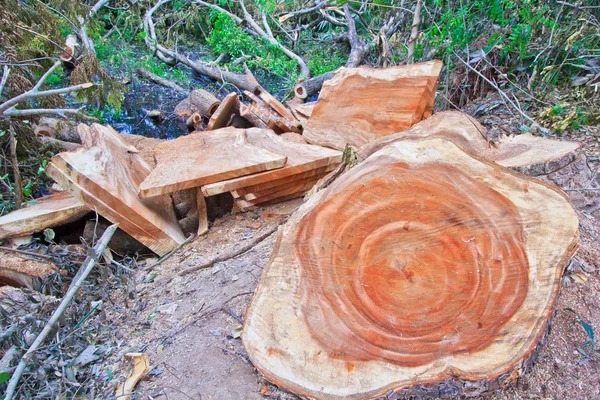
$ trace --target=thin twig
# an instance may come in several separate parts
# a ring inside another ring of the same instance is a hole
[[[230,259],[238,256],[248,251],[273,234],[279,227],[288,220],[286,219],[280,221],[273,227],[264,233],[256,237],[246,245],[237,250],[235,250],[226,254],[218,256],[214,258],[210,261],[203,264],[186,269],[179,273],[179,276],[184,276],[196,271],[212,267],[215,263],[220,262],[226,261]]]
[[[143,271],[146,271],[151,270],[161,264],[169,258],[187,244],[194,240],[196,237],[196,235],[192,235],[179,245],[168,253],[162,257],[155,263],[149,266],[144,268]]]
[[[118,226],[118,223],[108,227],[95,247],[82,266],[83,272],[77,281],[73,282],[71,286],[58,307],[52,315],[50,319],[20,361],[8,384],[4,400],[12,400],[19,380],[25,369],[29,360],[41,345],[63,314],[82,284],[93,268],[96,262],[98,257],[102,254],[108,243]]]
[[[16,135],[14,129],[11,124],[9,128],[10,150],[11,162],[13,170],[13,174],[15,187],[15,201],[17,209],[21,208],[21,204],[23,203],[23,195],[22,180],[19,169],[17,155],[17,142]]]

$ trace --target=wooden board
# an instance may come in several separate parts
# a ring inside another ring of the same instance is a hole
[[[234,205],[237,211],[246,211],[253,210],[258,208],[280,203],[286,201],[293,200],[304,196],[307,192],[307,190],[303,191],[284,196],[268,201],[255,205],[249,205],[242,199],[234,199]]]
[[[338,151],[324,148],[318,146],[298,144],[284,139],[278,136],[269,130],[264,130],[256,128],[251,128],[246,130],[249,143],[270,151],[277,152],[287,157],[287,162],[284,167],[279,169],[229,180],[223,181],[208,185],[204,185],[202,188],[203,193],[207,196],[228,192],[251,185],[255,185],[286,177],[313,169],[340,163],[342,159],[342,153]]]
[[[203,235],[208,232],[208,224],[207,207],[205,198],[200,189],[201,188],[196,188],[197,200],[198,214],[199,222],[198,226],[197,235],[199,236]]]
[[[255,185],[248,186],[241,188],[235,190],[231,192],[235,197],[240,197],[244,196],[249,193],[258,192],[271,188],[289,183],[295,181],[299,179],[303,179],[309,177],[319,176],[325,173],[327,174],[331,171],[337,168],[336,164],[327,166],[314,169],[308,171],[278,179]]]
[[[324,83],[317,102],[308,121],[304,127],[303,136],[310,143],[343,150],[347,144],[357,149],[372,141],[384,136],[405,130],[421,120],[435,93],[438,76],[443,65],[439,60],[431,62],[379,69],[375,69],[363,67],[347,69],[343,68],[330,80]]]
[[[463,113],[455,111],[444,111],[436,114],[405,131],[383,137],[364,146],[359,152],[359,159],[363,159],[390,144],[407,139],[430,138],[443,138],[448,139],[467,152],[503,166],[517,169],[544,164],[561,159],[568,155],[577,151],[580,147],[580,143],[534,136],[530,134],[525,134],[513,136],[504,136],[495,144],[488,142],[484,135],[484,129],[475,118]]]
[[[320,178],[328,174],[328,172],[322,172],[316,175],[297,179],[290,182],[284,183],[280,185],[251,192],[244,195],[243,199],[253,204],[268,201],[275,198],[286,196],[293,193],[305,190],[310,190]]]
[[[443,387],[457,388],[458,395],[489,390],[516,376],[546,332],[548,321],[554,310],[563,269],[577,247],[578,219],[567,197],[559,188],[474,158],[443,138],[416,141],[406,140],[385,147],[307,200],[279,231],[277,241],[246,316],[241,340],[252,362],[267,379],[281,387],[308,398],[329,399],[370,399],[401,390],[404,397],[434,395]]]
[[[255,197],[252,199],[248,199],[248,196],[238,199],[238,204],[245,208],[261,205],[267,203],[273,204],[275,202],[279,202],[281,198],[287,198],[287,196],[298,193],[304,193],[308,191],[313,187],[317,180],[308,178],[308,179],[289,184],[279,191],[270,193],[260,197]]]
[[[196,132],[158,145],[155,149],[156,167],[140,186],[139,197],[145,198],[195,187],[251,174],[283,167],[286,162],[286,156],[255,145],[247,138],[246,130],[228,127],[213,131]]]
[[[139,199],[137,193],[140,183],[150,174],[150,168],[137,154],[129,152],[120,144],[122,140],[112,129],[95,124],[91,126],[96,133],[95,145],[88,148],[83,147],[71,152],[60,153],[53,158],[46,171],[58,184],[91,209],[96,211],[110,221],[119,224],[120,228],[159,255],[165,254],[183,242],[185,238],[176,220],[170,196],[161,196],[151,199]]]
[[[235,107],[239,101],[238,95],[235,93],[230,93],[223,99],[219,106],[214,112],[211,117],[207,125],[206,130],[208,131],[225,127],[229,119],[230,114]]]
[[[45,229],[65,224],[80,219],[91,210],[67,192],[56,193],[28,202],[28,206],[12,212],[0,217],[0,240],[12,237],[25,235],[42,231]]]
[[[7,251],[0,250],[0,286],[6,285],[21,288],[25,287],[32,290],[41,291],[43,279],[52,274],[58,272],[58,268],[52,264],[29,256],[22,255]]]

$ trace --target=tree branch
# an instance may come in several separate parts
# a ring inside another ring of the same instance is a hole
[[[2,79],[0,82],[0,97],[2,94],[2,92],[5,86],[9,76],[11,69],[6,65],[4,65],[3,70],[3,74]]]
[[[177,60],[171,56],[168,56],[156,48],[158,43],[156,35],[154,22],[152,18],[153,13],[161,6],[170,0],[159,0],[155,5],[146,12],[143,23],[144,25],[144,30],[146,34],[144,40],[146,44],[155,55],[162,61],[168,65],[172,66],[176,64]]]
[[[415,44],[417,40],[419,30],[418,30],[421,18],[421,9],[423,4],[423,0],[418,0],[416,4],[414,13],[413,17],[413,21],[411,31],[411,35],[408,44],[408,49],[407,62],[411,65],[414,61],[414,52]]]
[[[1,113],[0,116],[13,117],[22,117],[40,115],[58,115],[66,118],[66,114],[67,115],[75,116],[83,120],[92,121],[97,121],[97,119],[93,117],[89,116],[85,114],[81,111],[84,107],[77,109],[17,109],[12,107],[7,110]]]

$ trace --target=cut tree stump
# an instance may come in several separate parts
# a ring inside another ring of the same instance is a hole
[[[258,147],[247,138],[246,130],[233,128],[224,128],[214,131],[198,132],[162,143],[155,148],[156,167],[140,186],[139,191],[139,196],[145,198],[191,188],[259,172],[280,168],[286,163],[286,156],[268,150],[263,147]]]
[[[425,111],[431,106],[442,64],[440,60],[425,63],[379,69],[362,67],[356,68],[341,68],[332,79],[325,82],[310,118],[304,127],[303,135],[309,143],[331,147],[342,151],[348,144],[357,149],[378,138],[405,130],[423,119]]]
[[[239,99],[237,93],[231,93],[226,96],[212,115],[207,125],[206,129],[207,131],[222,128],[226,126],[229,120],[230,114],[239,103]]]
[[[510,137],[504,136],[495,144],[489,143],[484,135],[484,129],[475,118],[463,113],[455,111],[444,111],[436,114],[405,131],[386,136],[368,144],[361,148],[358,154],[360,159],[364,159],[375,152],[392,143],[408,139],[431,138],[442,138],[450,140],[466,152],[503,166],[512,168],[520,171],[531,170],[547,170],[552,168],[550,164],[561,163],[565,160],[569,160],[577,154],[577,150],[581,147],[579,143],[534,136],[530,134],[524,134]]]
[[[0,217],[0,241],[11,237],[27,235],[36,232],[44,231],[44,229],[66,224],[77,220],[83,217],[90,212],[90,209],[67,192],[56,193],[28,202],[29,206],[19,209]]]
[[[159,255],[164,255],[184,242],[185,238],[176,220],[171,198],[167,196],[161,196],[151,199],[138,199],[137,192],[140,184],[150,174],[150,167],[134,152],[138,150],[126,141],[110,127],[94,124],[89,128],[92,147],[82,147],[72,152],[61,153],[53,157],[46,171],[59,185],[67,190],[77,199],[113,223],[118,223],[120,228]]]
[[[248,186],[255,185],[286,177],[318,168],[340,163],[342,160],[342,153],[338,151],[324,148],[318,146],[298,144],[284,139],[275,134],[270,130],[252,128],[246,130],[249,143],[260,148],[287,156],[287,162],[283,168],[214,183],[202,186],[202,190],[205,196],[210,196],[234,190]]]
[[[562,271],[577,247],[578,219],[566,195],[556,187],[472,157],[451,142],[443,139],[405,140],[383,148],[333,182],[330,186],[309,198],[281,229],[245,320],[242,339],[250,359],[269,381],[302,396],[319,399],[371,399],[401,390],[403,395],[432,395],[449,386],[456,396],[481,393],[518,377],[546,331],[556,303]]]
[[[11,252],[0,250],[0,286],[10,286],[20,288],[26,288],[37,291],[41,291],[43,279],[59,270],[50,263],[40,261],[27,256],[22,256]]]

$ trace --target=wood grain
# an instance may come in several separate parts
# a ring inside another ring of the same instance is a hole
[[[178,224],[173,210],[172,201],[169,196],[158,196],[152,199],[138,199],[137,192],[140,184],[150,174],[150,168],[138,155],[127,150],[130,146],[112,129],[94,123],[91,128],[93,135],[93,146],[80,148],[71,152],[64,152],[54,156],[46,171],[59,185],[69,191],[73,196],[90,208],[114,223],[119,223],[119,227],[153,251],[160,255],[165,254],[183,242],[185,238]]]
[[[251,204],[257,204],[294,193],[302,191],[310,190],[320,178],[328,174],[328,172],[323,172],[316,175],[297,179],[277,186],[254,191],[244,195],[242,198]]]
[[[29,202],[29,206],[19,209],[0,217],[0,240],[12,237],[24,235],[42,231],[45,229],[65,224],[79,219],[86,215],[90,210],[82,203],[67,192],[62,192],[49,195]]]
[[[0,286],[6,285],[20,288],[25,287],[32,290],[41,291],[43,280],[49,275],[57,272],[58,270],[53,264],[37,260],[27,256],[23,256],[13,253],[5,251],[0,251]]]
[[[256,185],[308,171],[313,169],[341,163],[342,157],[342,153],[338,151],[311,145],[306,145],[292,142],[278,136],[270,130],[266,130],[255,128],[246,130],[249,143],[270,151],[285,155],[287,157],[287,161],[284,167],[279,169],[223,181],[209,185],[205,185],[201,188],[206,197],[221,193],[227,192],[248,186]]]
[[[155,149],[156,167],[140,186],[139,196],[145,198],[195,187],[251,174],[283,167],[286,162],[286,156],[255,145],[247,137],[246,130],[228,127],[213,131],[198,132],[159,144]]]
[[[242,340],[253,364],[272,382],[302,396],[321,399],[373,399],[392,391],[408,389],[416,385],[432,385],[446,380],[467,381],[471,386],[515,371],[532,354],[555,307],[562,271],[577,246],[578,219],[565,194],[555,187],[469,155],[448,140],[438,139],[400,141],[385,147],[311,197],[280,230],[274,251],[266,267],[246,317]]]
[[[207,125],[206,130],[208,131],[225,127],[229,119],[230,114],[239,102],[238,94],[234,93],[229,93],[223,100],[218,107],[211,116]]]
[[[347,144],[357,149],[372,141],[384,136],[405,130],[421,120],[432,103],[431,97],[435,95],[435,89],[442,64],[439,60],[425,63],[379,69],[375,69],[363,67],[346,69],[340,69],[332,79],[325,82],[310,117],[304,127],[303,135],[309,143],[331,147],[342,151]]]
[[[359,152],[359,158],[363,159],[390,144],[407,139],[430,138],[441,138],[448,139],[467,152],[506,167],[518,169],[548,163],[560,159],[580,149],[580,143],[540,137],[529,134],[510,136],[503,135],[496,143],[489,143],[484,134],[485,130],[476,119],[464,113],[453,111],[446,111],[435,114],[430,118],[421,122],[402,132],[383,137],[364,146]]]

